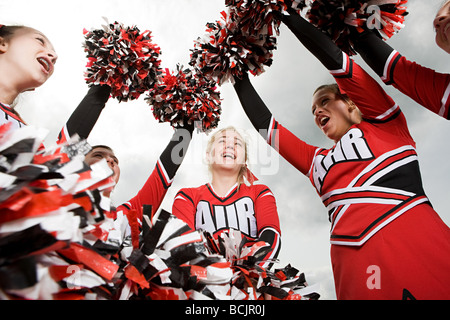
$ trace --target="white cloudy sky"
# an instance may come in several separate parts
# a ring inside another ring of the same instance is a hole
[[[54,75],[46,84],[34,92],[23,96],[17,108],[28,123],[50,129],[47,145],[53,143],[59,131],[88,89],[83,77],[86,61],[82,46],[84,29],[99,28],[103,21],[102,17],[152,31],[154,40],[162,49],[161,61],[164,68],[175,69],[177,63],[188,65],[190,51],[196,38],[204,34],[206,23],[219,19],[221,11],[225,9],[224,0],[88,0],[67,1],[47,0],[0,0],[0,24],[24,24],[40,30],[50,38],[59,56]],[[231,83],[220,86],[223,112],[220,126],[234,125],[245,131],[249,137],[252,151],[251,167],[262,182],[270,187],[276,196],[282,231],[282,248],[278,267],[283,267],[288,263],[305,272],[310,284],[318,284],[323,299],[335,299],[329,252],[329,224],[326,211],[308,180],[275,153],[270,151],[263,140],[257,135],[243,112]],[[273,65],[262,75],[251,80],[279,122],[310,144],[332,147],[330,143],[314,125],[309,106],[313,90],[321,84],[332,82],[332,78],[308,51],[307,52],[286,27],[282,26]],[[139,100],[120,104],[113,100],[109,101],[89,139],[90,144],[106,144],[113,147],[120,160],[122,175],[112,199],[117,205],[134,196],[146,179],[172,134],[170,125],[157,123],[142,96]],[[450,123],[426,110],[392,88],[385,88],[403,108],[409,122],[410,130],[417,143],[425,189],[436,210],[446,223],[450,225],[450,212],[446,202],[449,197],[450,149],[448,141],[450,134]],[[421,1],[411,0],[405,29],[388,42],[410,59],[441,72],[450,72],[447,54],[435,45],[432,21],[442,0]],[[207,135],[196,134],[183,164],[161,207],[170,211],[174,194],[182,187],[202,185],[209,179],[203,159]],[[357,56],[356,61],[367,67]]]

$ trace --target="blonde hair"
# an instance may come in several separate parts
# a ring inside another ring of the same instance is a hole
[[[238,178],[237,179],[238,185],[240,185],[245,182],[243,177],[245,177],[247,172],[248,150],[248,145],[247,140],[244,136],[238,129],[233,126],[227,126],[227,127],[217,130],[211,137],[208,142],[206,149],[206,153],[207,155],[211,153],[213,144],[222,133],[226,131],[233,131],[239,135],[241,137],[244,144],[245,157],[244,158],[244,163],[241,168],[238,174]],[[212,172],[212,163],[208,162],[208,166],[209,172]]]

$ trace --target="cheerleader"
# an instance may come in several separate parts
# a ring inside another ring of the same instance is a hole
[[[29,27],[21,26],[6,26],[0,24],[0,68],[3,76],[0,81],[0,125],[8,122],[12,122],[14,127],[18,128],[26,124],[24,121],[12,106],[14,101],[20,93],[33,90],[45,83],[54,72],[54,66],[58,57],[53,46],[46,36],[39,31]]]
[[[446,119],[450,120],[450,74],[444,74],[420,65],[407,59],[381,39],[371,29],[361,34],[356,34],[353,36],[354,46],[356,50],[370,67],[380,76],[384,83],[392,85],[400,91],[431,111]],[[446,1],[437,14],[433,24],[436,32],[436,44],[446,52],[450,54],[450,1]]]
[[[267,242],[269,246],[261,249],[256,255],[261,266],[269,268],[279,252],[281,245],[279,221],[275,198],[272,192],[267,186],[260,184],[253,184],[254,178],[247,166],[247,143],[234,127],[228,127],[217,131],[210,139],[207,148],[207,160],[212,177],[211,182],[196,188],[183,188],[175,196],[172,213],[187,223],[192,230],[202,229],[209,232],[216,240],[223,231],[232,228],[240,231],[248,241],[247,245],[260,241]],[[245,182],[244,178],[248,181],[248,186]]]
[[[335,145],[329,149],[312,146],[301,140],[276,121],[246,77],[236,80],[235,89],[246,113],[254,126],[283,157],[309,178],[327,209],[331,226],[331,258],[336,290],[337,299],[450,299],[450,230],[433,209],[423,190],[415,144],[409,132],[405,118],[400,108],[383,90],[379,84],[345,54],[324,34],[298,15],[285,16],[283,21],[303,44],[318,58],[336,79],[337,84],[321,86],[313,94],[311,110],[315,123],[327,137],[334,141]]]

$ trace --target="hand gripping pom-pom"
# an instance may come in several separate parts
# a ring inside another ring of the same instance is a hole
[[[307,12],[306,16],[311,23],[329,35],[336,44],[345,52],[350,55],[357,54],[352,45],[351,34],[354,32],[362,32],[369,29],[377,30],[383,39],[387,40],[404,27],[405,16],[408,14],[405,5],[408,0],[379,0],[375,1],[351,0],[332,0],[328,1],[320,0],[314,0]]]
[[[171,73],[167,68],[153,89],[150,90],[146,99],[147,103],[152,106],[154,117],[160,122],[168,122],[175,128],[194,125],[201,131],[206,132],[216,128],[220,119],[221,107],[220,92],[216,91],[216,83],[212,80],[206,78],[199,72],[195,72],[189,68],[185,69],[178,64],[176,73]]]
[[[161,73],[159,56],[160,54],[160,48],[152,42],[151,35],[151,31],[144,31],[142,34],[137,27],[125,27],[117,22],[103,26],[103,29],[97,29],[90,31],[85,30],[85,39],[84,48],[88,58],[87,69],[85,73],[85,79],[88,84],[104,84],[108,85],[112,88],[111,96],[121,101],[133,100],[138,98],[141,94],[153,87],[157,78]]]

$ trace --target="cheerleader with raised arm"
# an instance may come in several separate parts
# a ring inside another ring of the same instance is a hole
[[[271,250],[261,249],[264,254],[255,254],[259,261],[259,266],[270,267],[277,256],[281,246],[280,229],[275,197],[269,188],[262,184],[253,184],[253,176],[246,166],[248,154],[246,142],[240,133],[233,127],[227,127],[216,132],[209,141],[207,149],[207,160],[212,177],[211,182],[196,188],[183,188],[176,194],[173,206],[172,213],[187,223],[192,230],[205,230],[217,239],[224,230],[233,229],[239,230],[249,241],[247,245],[263,240],[269,244]]]
[[[331,226],[331,258],[338,299],[450,299],[450,229],[440,218],[429,202],[423,189],[415,143],[409,132],[405,117],[397,104],[384,91],[379,84],[345,54],[324,34],[297,14],[284,17],[283,21],[310,52],[314,54],[336,79],[337,84],[321,86],[313,94],[311,110],[315,123],[327,137],[334,141],[335,145],[329,149],[312,146],[298,138],[276,121],[247,78],[236,79],[235,89],[246,113],[254,126],[273,147],[287,160],[309,178],[327,209]]]

